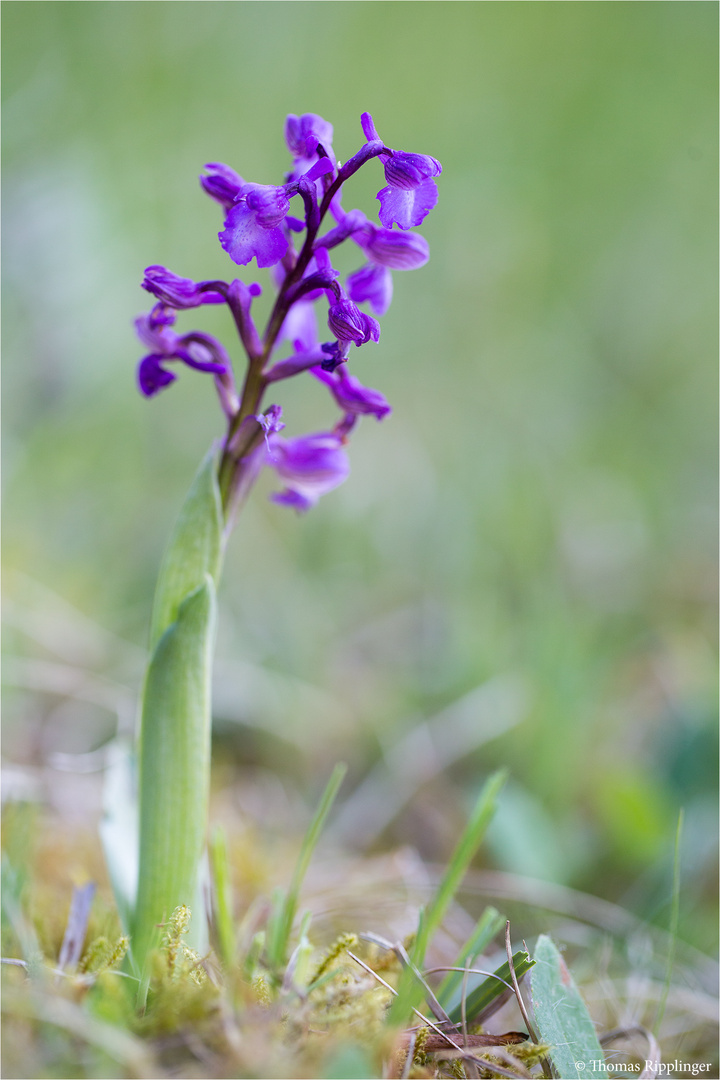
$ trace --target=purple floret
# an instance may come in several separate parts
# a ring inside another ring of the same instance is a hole
[[[431,156],[391,150],[386,147],[382,152],[385,175],[388,185],[376,195],[381,202],[380,221],[389,230],[395,223],[403,230],[419,225],[437,202],[437,190],[433,178],[443,172],[440,162]],[[378,138],[371,115],[363,114],[362,123],[366,138]]]
[[[289,200],[284,188],[265,185],[245,185],[226,217],[224,230],[218,234],[222,246],[237,264],[246,265],[256,256],[258,267],[268,267],[274,265],[282,259],[288,247],[288,241],[280,225],[289,210]]]
[[[348,372],[344,364],[331,373],[324,370],[320,366],[311,368],[313,375],[328,386],[337,403],[344,412],[356,415],[373,415],[379,420],[390,414],[392,409],[387,400],[379,391],[366,387],[355,377]]]
[[[333,432],[322,432],[286,440],[276,433],[268,437],[269,452],[268,462],[287,485],[284,491],[272,496],[273,501],[304,511],[315,505],[319,498],[339,485],[348,477],[350,468],[342,437]]]
[[[177,376],[172,372],[163,367],[161,363],[164,357],[157,354],[150,354],[141,360],[138,366],[137,373],[139,387],[144,396],[148,397],[153,396],[166,386],[176,380]]]
[[[409,270],[416,269],[426,264],[429,259],[429,247],[424,237],[417,233],[399,232],[386,228],[382,229],[372,226],[368,236],[361,243],[371,261],[387,268],[397,270]]]
[[[294,160],[293,180],[305,173],[318,158],[318,147],[322,148],[324,155],[328,157],[334,168],[336,161],[332,146],[333,126],[317,114],[308,113],[299,117],[293,114],[287,116],[285,127],[285,139]]]
[[[195,369],[221,376],[228,375],[231,369],[224,349],[220,342],[208,334],[193,332],[182,336],[175,333],[171,328],[175,321],[175,314],[159,302],[147,315],[140,316],[135,321],[136,332],[141,341],[152,350],[141,360],[138,369],[138,380],[141,391],[147,397],[153,396],[176,379],[176,375],[162,365],[178,360]]]

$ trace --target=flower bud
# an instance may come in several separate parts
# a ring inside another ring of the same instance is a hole
[[[315,154],[318,144],[322,144],[326,152],[331,156],[332,150],[333,126],[317,114],[309,113],[299,117],[293,113],[287,116],[285,127],[285,138],[288,148],[294,158],[309,158]]]
[[[244,184],[243,179],[230,167],[221,163],[208,163],[205,168],[210,171],[209,175],[200,177],[200,184],[206,192],[227,209],[231,207]]]
[[[177,309],[186,309],[205,304],[214,304],[224,302],[224,297],[220,294],[210,290],[204,291],[200,288],[205,282],[196,283],[190,279],[185,279],[158,265],[154,265],[146,268],[142,286],[164,304]]]
[[[378,341],[380,334],[379,325],[375,319],[362,313],[352,301],[345,299],[330,307],[328,321],[329,328],[339,341],[352,342],[359,346],[370,340]]]

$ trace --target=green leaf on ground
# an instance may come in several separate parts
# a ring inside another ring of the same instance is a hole
[[[556,946],[548,936],[540,935],[534,953],[535,965],[531,977],[531,991],[532,1005],[539,1036],[542,1042],[551,1044],[549,1055],[557,1076],[567,1080],[576,1080],[587,1075],[605,1072],[606,1065],[593,1022],[568,969]]]

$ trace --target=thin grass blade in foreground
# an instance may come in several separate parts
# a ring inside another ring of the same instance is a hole
[[[671,904],[669,933],[670,939],[670,946],[667,959],[665,982],[662,997],[659,1003],[657,1014],[654,1025],[654,1035],[658,1032],[664,1015],[671,984],[671,980],[677,943],[680,909],[680,864],[681,844],[684,816],[682,808],[678,816],[675,839],[673,862],[673,874]]]
[[[304,838],[289,888],[272,926],[268,928],[268,958],[271,968],[277,970],[283,966],[287,958],[287,947],[295,916],[300,889],[324,825],[347,770],[347,766],[340,762],[335,768],[326,787],[314,816]]]
[[[480,955],[503,925],[505,920],[494,907],[488,907],[484,911],[473,932],[459,954],[453,966],[458,968],[462,967],[469,961],[472,967],[472,962],[476,956]],[[455,993],[462,983],[463,975],[461,971],[451,971],[446,975],[437,992],[438,1001],[447,1008]]]
[[[410,958],[415,967],[422,968],[428,945],[439,927],[484,836],[495,809],[498,795],[506,779],[506,772],[501,770],[491,776],[482,788],[471,817],[454,852],[434,898],[421,918],[417,936]],[[412,968],[408,967],[404,970],[399,983],[397,996],[394,1000],[388,1015],[388,1023],[392,1026],[405,1026],[413,1010],[423,998],[423,988]]]
[[[225,969],[230,970],[235,962],[237,947],[237,941],[232,909],[232,891],[230,877],[230,870],[225,832],[219,825],[213,831],[209,845],[209,855],[213,893],[213,909],[216,944],[216,950]]]

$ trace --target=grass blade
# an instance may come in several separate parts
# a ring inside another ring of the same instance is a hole
[[[506,921],[494,907],[490,906],[484,911],[473,932],[466,942],[454,963],[454,967],[463,967],[468,960],[472,963],[473,958],[481,954]],[[446,1008],[462,982],[463,976],[462,972],[449,972],[441,984],[437,992],[438,1001]]]
[[[277,918],[273,922],[272,931],[269,935],[268,948],[268,957],[271,967],[277,970],[285,965],[287,958],[287,947],[295,916],[300,889],[316,846],[328,815],[347,770],[346,764],[337,764],[322,796],[321,800],[304,838],[290,885]]]
[[[214,902],[213,906],[216,937],[216,946],[223,966],[228,970],[234,965],[236,954],[236,938],[232,910],[232,893],[225,831],[219,826],[214,829],[210,840],[209,851]]]
[[[494,811],[498,795],[506,779],[506,772],[502,770],[492,775],[483,786],[468,824],[463,832],[434,898],[425,911],[410,959],[416,967],[422,968],[427,947],[442,921],[468,868],[482,841]],[[410,967],[404,970],[398,988],[398,995],[394,1000],[388,1015],[388,1023],[392,1026],[404,1026],[412,1011],[422,1001],[423,989]]]
[[[681,807],[678,818],[675,839],[673,865],[673,875],[669,931],[670,941],[663,991],[653,1029],[653,1033],[657,1036],[664,1014],[669,994],[676,949],[680,907],[680,859],[681,841],[684,813]]]

